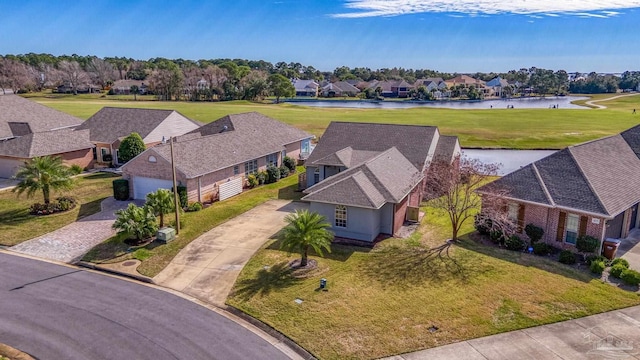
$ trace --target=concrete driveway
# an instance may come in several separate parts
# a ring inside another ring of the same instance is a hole
[[[627,238],[622,240],[618,249],[616,257],[621,257],[625,259],[629,262],[631,268],[635,270],[640,271],[640,229],[635,229],[631,230]]]
[[[278,200],[272,200],[234,218],[202,235],[192,242],[177,255],[166,268],[153,279],[155,283],[184,293],[218,306],[225,307],[224,303],[231,289],[241,270],[255,252],[284,226],[284,217],[298,209],[305,209],[307,204]]]
[[[94,247],[115,234],[115,230],[111,228],[116,218],[115,213],[116,210],[126,208],[130,201],[118,201],[111,197],[104,200],[101,204],[101,211],[95,214],[88,216],[54,231],[24,242],[9,248],[10,251],[17,252],[46,259],[69,263],[73,263],[77,262],[90,250]],[[138,201],[137,204],[140,205],[144,202]]]

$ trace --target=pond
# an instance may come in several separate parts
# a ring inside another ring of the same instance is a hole
[[[384,101],[362,100],[299,100],[293,99],[284,101],[289,103],[303,106],[333,108],[351,108],[374,109],[402,109],[420,107],[427,107],[457,109],[504,109],[511,107],[518,109],[527,109],[540,108],[553,109],[554,106],[559,109],[587,109],[587,107],[571,104],[571,101],[587,99],[586,97],[566,96],[553,96],[544,98],[534,97],[511,99],[480,100],[476,101],[461,101],[457,100],[449,101]]]
[[[484,163],[497,163],[502,164],[498,172],[498,175],[505,175],[531,163],[550,155],[556,152],[556,150],[514,150],[492,149],[463,149],[463,155],[473,159],[477,159]]]

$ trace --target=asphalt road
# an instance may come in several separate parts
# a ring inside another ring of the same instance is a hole
[[[95,273],[0,253],[0,342],[24,351],[39,359],[91,360],[106,359],[194,359],[288,359],[285,355],[266,341],[225,317],[196,304],[166,292],[138,284]]]

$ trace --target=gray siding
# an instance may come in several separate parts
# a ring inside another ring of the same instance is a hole
[[[393,233],[393,216],[394,204],[390,203],[386,203],[379,211],[380,218],[379,216],[380,222],[379,231],[380,233],[392,235]]]
[[[329,204],[310,202],[310,211],[323,215],[332,226],[330,230],[338,237],[342,237],[366,241],[373,241],[380,232],[381,225],[380,216],[382,211],[380,210],[351,207],[347,207],[347,228],[334,227],[335,221],[335,205]]]

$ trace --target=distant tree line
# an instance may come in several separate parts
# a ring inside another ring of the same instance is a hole
[[[293,87],[284,83],[283,79],[294,79],[313,80],[319,83],[352,80],[368,82],[375,80],[405,80],[412,85],[417,79],[432,78],[450,79],[460,74],[441,72],[425,69],[383,68],[374,70],[364,67],[351,68],[343,65],[331,72],[323,71],[295,62],[278,62],[274,64],[261,60],[229,59],[192,60],[156,58],[141,60],[123,57],[109,57],[101,58],[94,56],[66,55],[56,56],[49,54],[25,54],[0,56],[0,88],[15,91],[40,91],[45,88],[54,88],[64,84],[75,92],[80,86],[90,84],[107,90],[118,80],[135,80],[144,81],[150,91],[163,100],[213,101],[218,100],[259,100],[267,96],[285,97],[293,95]],[[579,77],[574,81],[570,81],[568,72],[561,70],[556,71],[533,67],[528,69],[511,70],[505,73],[476,73],[468,75],[476,79],[488,81],[498,76],[505,80],[518,83],[520,87],[527,87],[533,92],[541,94],[573,92],[578,93],[593,93],[614,92],[620,89],[636,89],[640,81],[640,71],[627,71],[620,77],[593,73]],[[417,88],[414,95],[427,99],[431,96]],[[132,93],[137,93],[138,89],[133,89]]]

